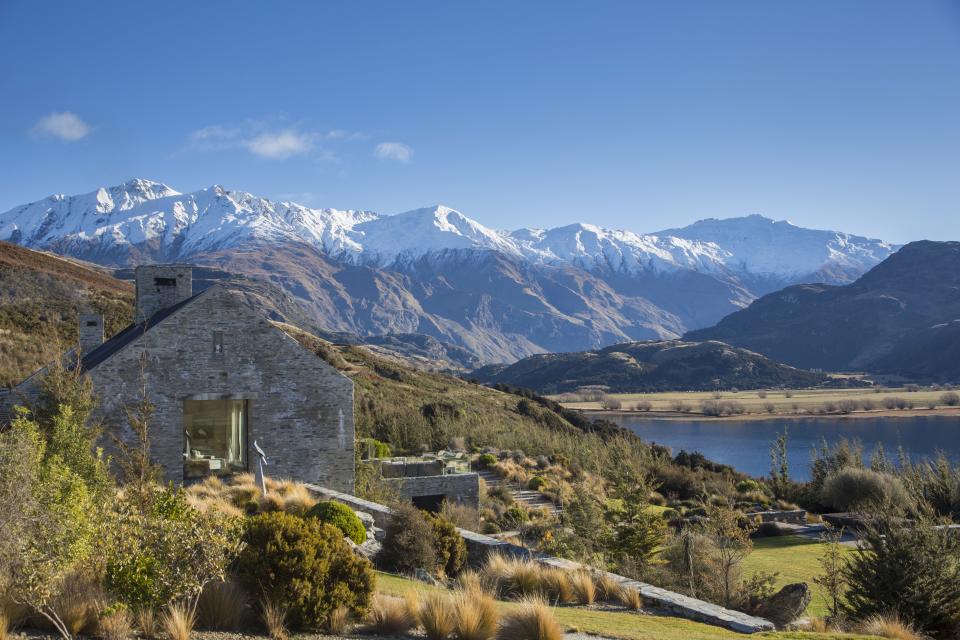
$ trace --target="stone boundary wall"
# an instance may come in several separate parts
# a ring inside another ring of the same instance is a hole
[[[723,607],[614,574],[608,574],[626,588],[638,589],[645,601],[667,614],[721,627],[743,633],[773,631],[775,627],[770,621]],[[546,565],[568,570],[590,569],[593,573],[602,573],[575,562],[532,552],[522,547],[498,540],[482,534],[462,529],[457,529],[467,544],[469,562],[476,565],[493,552],[528,558]],[[359,498],[355,496],[308,484],[307,488],[321,497],[343,503],[355,510],[370,513],[377,527],[386,528],[392,514],[388,507]]]
[[[475,473],[456,473],[452,474],[406,477],[384,478],[384,480],[394,486],[403,498],[409,500],[415,497],[441,495],[450,502],[479,509],[480,493],[479,476]]]
[[[761,522],[780,522],[801,525],[807,524],[807,510],[797,509],[799,510],[775,511],[767,511],[751,513],[748,516],[755,517],[759,517]]]

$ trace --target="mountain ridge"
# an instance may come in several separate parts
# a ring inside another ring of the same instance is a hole
[[[540,352],[592,349],[630,340],[677,338],[688,330],[711,325],[769,291],[811,279],[846,284],[895,248],[887,242],[837,232],[810,230],[756,216],[699,222],[667,233],[645,234],[582,223],[549,229],[492,230],[451,207],[438,205],[387,216],[364,210],[317,209],[286,201],[275,201],[216,185],[185,194],[159,182],[137,179],[77,196],[53,196],[0,213],[0,239],[116,268],[151,262],[190,262],[267,279],[298,300],[324,330],[368,336],[386,334],[422,334],[470,350],[485,362],[510,361]],[[785,270],[771,271],[767,266],[770,251],[793,257]],[[805,260],[789,247],[794,242],[813,258]]]

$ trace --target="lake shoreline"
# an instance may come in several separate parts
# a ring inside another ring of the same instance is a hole
[[[824,414],[784,414],[780,413],[768,414],[749,413],[725,416],[711,416],[696,412],[654,411],[609,410],[564,406],[568,409],[575,410],[597,417],[628,417],[654,421],[673,422],[684,422],[694,420],[706,422],[753,421],[768,421],[787,420],[796,421],[829,419],[834,420],[853,420],[875,418],[898,418],[909,419],[921,417],[960,417],[960,407],[941,407],[934,409],[918,409],[859,411],[843,414],[838,413]]]

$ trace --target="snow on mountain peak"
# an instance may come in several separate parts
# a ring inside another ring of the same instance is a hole
[[[573,264],[589,270],[622,273],[687,270],[725,275],[740,273],[763,277],[806,277],[826,268],[860,274],[897,249],[884,242],[837,232],[806,229],[755,214],[738,218],[700,220],[686,227],[647,234],[609,229],[588,223],[576,223],[549,229],[520,229],[510,232],[492,230],[451,207],[440,204],[393,215],[380,215],[367,211],[310,208],[293,202],[276,201],[215,185],[190,193],[181,193],[160,182],[134,178],[119,185],[76,196],[53,196],[0,214],[0,237],[34,248],[73,247],[78,255],[90,250],[101,256],[149,242],[157,259],[187,259],[191,254],[237,246],[247,241],[308,243],[337,258],[380,266],[451,249],[490,250],[544,264]]]

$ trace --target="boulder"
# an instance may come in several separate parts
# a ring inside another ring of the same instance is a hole
[[[355,513],[360,520],[366,530],[369,531],[374,527],[374,519],[372,515],[366,512],[359,511],[355,511]]]
[[[779,591],[766,600],[758,609],[757,614],[775,624],[778,628],[782,628],[802,616],[810,603],[812,598],[812,593],[807,583],[792,583],[785,586]]]

